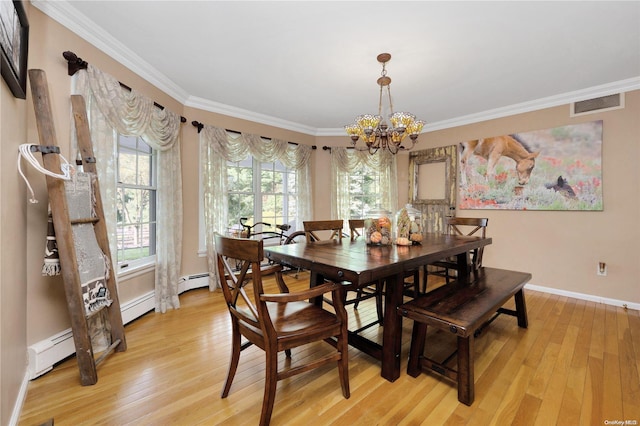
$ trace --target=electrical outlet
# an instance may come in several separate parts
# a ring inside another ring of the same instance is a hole
[[[607,264],[604,262],[599,262],[597,266],[597,275],[600,276],[606,276],[607,274]]]

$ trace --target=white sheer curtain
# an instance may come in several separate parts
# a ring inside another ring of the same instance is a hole
[[[182,250],[182,190],[180,144],[180,116],[166,109],[162,110],[156,107],[151,99],[135,92],[123,89],[115,78],[88,64],[87,70],[80,70],[76,75],[74,92],[84,96],[87,107],[99,180],[105,211],[116,212],[117,142],[118,134],[142,137],[157,153],[157,180],[156,233],[155,310],[159,312],[179,308],[178,287]],[[116,214],[107,214],[107,225],[112,253],[116,253]]]
[[[312,193],[310,181],[310,159],[313,147],[302,145],[294,145],[282,140],[273,139],[269,141],[253,134],[235,134],[214,126],[204,125],[200,133],[200,156],[203,186],[203,202],[207,256],[209,273],[209,285],[211,290],[219,287],[214,239],[215,232],[224,234],[228,227],[227,161],[241,161],[250,155],[261,162],[271,162],[279,160],[287,167],[296,171],[298,204],[297,229],[302,229],[302,221],[311,218]]]
[[[341,218],[345,220],[350,219],[349,174],[358,167],[365,166],[377,170],[380,174],[380,197],[379,202],[380,206],[392,212],[396,212],[398,199],[397,190],[397,169],[395,156],[382,150],[372,156],[366,151],[360,151],[339,147],[331,147],[331,191],[332,199],[331,218]]]

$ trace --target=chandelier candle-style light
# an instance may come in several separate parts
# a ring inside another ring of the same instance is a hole
[[[386,64],[391,58],[390,53],[381,53],[376,58],[382,65],[381,77],[377,79],[380,90],[378,115],[366,114],[360,115],[355,119],[355,123],[345,126],[346,133],[350,136],[355,149],[363,151],[368,150],[370,154],[375,154],[380,148],[385,149],[394,154],[401,150],[409,150],[413,148],[422,129],[425,124],[423,120],[416,120],[415,115],[405,112],[394,112],[390,89],[391,78],[387,76]],[[391,128],[383,118],[383,95],[385,95],[385,87],[388,103],[389,119],[391,123]],[[401,144],[408,135],[411,141],[411,146],[407,148]],[[356,146],[360,137],[365,142],[366,148]]]

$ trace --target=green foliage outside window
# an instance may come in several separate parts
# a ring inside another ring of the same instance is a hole
[[[155,170],[155,154],[152,148],[139,137],[129,137],[120,135],[118,146],[118,177],[116,206],[117,236],[117,263],[145,258],[154,255],[156,250],[155,246],[156,222],[155,211],[156,205]]]

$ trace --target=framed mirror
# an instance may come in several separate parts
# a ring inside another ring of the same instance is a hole
[[[409,202],[416,208],[422,211],[423,229],[427,232],[443,232],[446,216],[455,216],[457,187],[457,145],[442,147],[410,152],[409,173],[410,182],[409,195]]]
[[[409,195],[410,201],[414,204],[439,204],[443,203],[455,206],[457,183],[457,164],[456,145],[442,147],[412,152],[410,155],[410,182]]]

